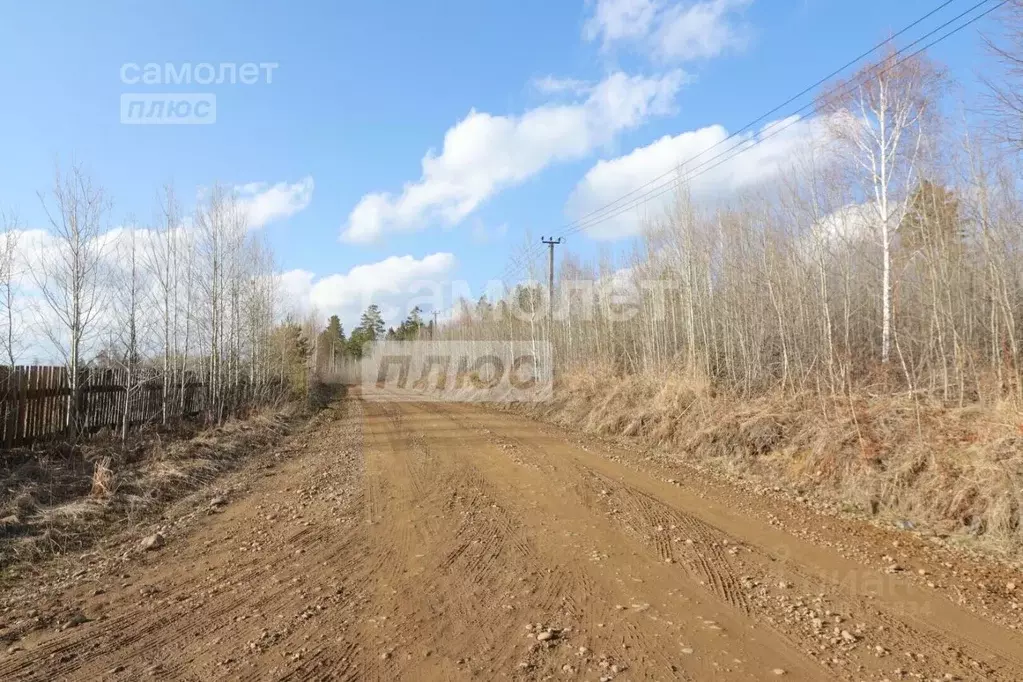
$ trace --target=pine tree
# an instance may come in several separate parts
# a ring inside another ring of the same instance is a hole
[[[369,335],[368,332],[361,327],[358,327],[352,331],[347,344],[347,355],[358,360],[363,357],[363,348],[373,340]]]
[[[907,210],[902,218],[899,229],[900,243],[903,248],[910,251],[925,249],[944,251],[963,241],[960,220],[959,201],[954,192],[939,184],[928,180],[922,180],[913,191]]]
[[[348,354],[357,359],[362,357],[364,346],[377,340],[385,338],[385,326],[379,306],[372,303],[364,312],[361,317],[359,326],[352,331],[347,346]]]
[[[317,366],[322,369],[333,372],[337,370],[342,362],[347,350],[347,344],[342,323],[337,315],[332,315],[329,319],[326,327],[320,335],[317,346],[318,351]]]
[[[486,295],[482,295],[478,301],[476,307],[476,313],[479,320],[485,322],[493,318],[493,306],[487,298]]]
[[[359,328],[365,331],[370,340],[376,340],[384,335],[385,326],[379,306],[375,304],[371,304],[361,316]]]
[[[305,395],[308,384],[308,379],[306,362],[310,355],[311,351],[309,343],[303,334],[301,325],[289,320],[278,326],[272,334],[272,343],[275,348],[274,354],[279,360],[279,377],[282,385],[289,387],[295,397]]]
[[[420,307],[415,306],[409,315],[401,324],[397,330],[391,330],[388,336],[389,339],[404,340],[414,340],[419,338],[420,332],[425,326],[422,320]]]

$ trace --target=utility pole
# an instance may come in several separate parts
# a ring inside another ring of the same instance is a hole
[[[552,376],[554,368],[554,347],[553,334],[554,312],[554,247],[562,243],[562,239],[545,239],[541,235],[541,242],[549,247],[549,295],[548,318],[548,341],[550,345]]]
[[[438,321],[438,310],[434,310],[432,313],[434,322],[431,335],[431,339],[435,337],[437,329]]]

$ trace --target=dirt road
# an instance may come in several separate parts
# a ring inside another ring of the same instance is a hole
[[[952,554],[922,537],[819,515],[795,503],[709,480],[700,474],[513,415],[458,404],[352,402],[331,409],[314,427],[293,437],[276,465],[252,466],[245,492],[236,494],[156,551],[136,551],[116,568],[88,564],[54,597],[68,617],[34,631],[0,654],[0,679],[410,679],[746,680],[1023,679],[1023,642],[1014,571]],[[31,615],[10,608],[2,615],[6,628]]]

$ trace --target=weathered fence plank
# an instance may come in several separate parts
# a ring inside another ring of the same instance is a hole
[[[71,395],[70,378],[65,368],[58,366],[0,366],[0,447],[8,448],[29,445],[37,441],[62,437],[68,433]],[[139,374],[132,377],[132,386],[127,386],[127,372],[123,370],[94,368],[80,371],[78,407],[80,429],[84,433],[91,433],[106,427],[119,433],[126,412],[130,427],[160,423],[162,416],[162,379],[156,372]],[[182,380],[179,374],[168,394],[171,415],[195,416],[201,413],[205,397],[204,386],[191,372]]]
[[[3,381],[4,415],[3,436],[4,447],[10,448],[13,444],[15,426],[16,412],[13,407],[16,396],[16,387],[14,380],[13,368],[3,367],[0,370]]]
[[[28,381],[27,372],[24,367],[19,367],[15,369],[15,377],[16,395],[15,399],[16,408],[14,438],[14,443],[18,445],[24,437],[25,433],[25,423],[27,416],[27,383]]]

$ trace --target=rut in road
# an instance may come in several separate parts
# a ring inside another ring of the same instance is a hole
[[[1023,679],[1023,645],[1017,633],[899,575],[883,573],[810,539],[797,527],[780,528],[748,512],[751,504],[771,510],[770,500],[752,500],[742,491],[668,479],[627,452],[513,415],[466,405],[389,401],[385,395],[336,404],[266,464],[249,467],[246,493],[155,553],[146,553],[114,570],[95,569],[60,598],[88,620],[69,629],[39,629],[0,659],[0,679],[398,679],[421,680],[476,679],[735,679]]]

